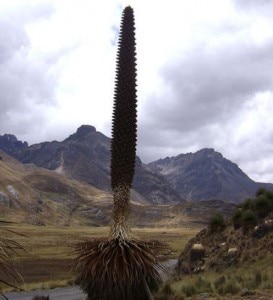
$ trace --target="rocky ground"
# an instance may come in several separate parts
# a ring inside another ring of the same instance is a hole
[[[273,217],[273,213],[270,213],[256,228],[252,228],[245,232],[244,232],[243,228],[236,229],[230,224],[222,232],[211,233],[208,228],[202,230],[197,234],[195,238],[191,239],[179,257],[176,269],[177,274],[182,274],[197,273],[201,271],[210,270],[220,271],[226,268],[234,265],[239,266],[242,264],[247,262],[252,263],[273,254],[273,228],[272,224],[266,229],[264,228],[264,224],[272,221]],[[193,249],[194,245],[199,245],[204,248],[198,252]]]

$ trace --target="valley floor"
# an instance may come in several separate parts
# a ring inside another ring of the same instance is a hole
[[[9,231],[9,237],[17,241],[25,248],[25,252],[21,252],[16,261],[16,267],[24,279],[24,283],[21,282],[21,288],[26,291],[41,289],[42,290],[48,290],[60,287],[73,286],[73,275],[71,271],[73,264],[73,245],[82,240],[108,236],[109,227],[79,227],[57,226],[47,226],[15,225],[7,225],[6,228],[20,234],[11,236]],[[192,238],[198,231],[196,228],[195,230],[184,228],[134,228],[133,232],[136,237],[142,239],[163,241],[169,244],[171,251],[169,255],[169,259],[177,259],[180,253],[190,238]],[[7,292],[12,290],[3,286],[0,287]]]

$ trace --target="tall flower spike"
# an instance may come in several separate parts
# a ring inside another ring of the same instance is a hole
[[[114,220],[114,224],[112,228],[112,235],[117,238],[126,239],[131,234],[127,223],[129,208],[129,196],[134,174],[136,150],[137,130],[137,118],[136,73],[136,57],[134,16],[132,7],[126,7],[123,12],[118,47],[116,73],[116,83],[114,97],[114,104],[112,130],[111,157],[111,184],[113,192],[114,202],[113,216]]]
[[[133,9],[130,7],[126,7],[123,12],[118,48],[116,74],[116,82],[114,98],[114,103],[112,127],[111,161],[111,184],[113,190],[121,184],[131,187],[134,173],[136,147],[137,131],[137,117],[136,108],[137,104],[136,89],[136,58],[134,24],[134,18]]]
[[[153,299],[151,292],[157,289],[161,281],[159,270],[160,266],[158,259],[166,246],[158,241],[141,241],[134,238],[131,234],[127,221],[129,213],[129,196],[134,174],[137,130],[136,119],[136,62],[133,9],[127,6],[123,11],[118,49],[116,83],[114,99],[113,124],[111,150],[112,157],[111,162],[111,182],[114,200],[113,209],[113,222],[109,238],[94,239],[78,243],[75,247],[76,257],[74,270],[77,276],[76,280],[87,295],[88,299],[101,300],[149,300]]]

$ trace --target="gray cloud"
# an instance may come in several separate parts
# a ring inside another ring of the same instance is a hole
[[[272,88],[273,78],[271,67],[273,66],[273,59],[272,55],[273,47],[273,43],[261,49],[257,47],[246,45],[235,46],[235,48],[220,49],[217,53],[212,53],[200,48],[195,50],[185,59],[172,66],[165,67],[162,71],[162,76],[164,84],[168,90],[161,99],[150,99],[148,106],[149,122],[160,119],[158,126],[163,129],[167,127],[177,129],[181,132],[195,130],[201,127],[220,121],[226,121],[239,111],[244,103],[257,92],[262,92]]]
[[[42,120],[45,119],[45,108],[55,104],[54,94],[57,79],[52,70],[52,65],[47,62],[45,58],[37,57],[31,53],[31,45],[27,34],[21,20],[30,21],[31,16],[34,19],[48,16],[50,12],[49,8],[45,10],[44,4],[42,7],[34,6],[33,11],[29,12],[29,7],[24,7],[24,11],[20,13],[21,18],[14,18],[19,15],[19,11],[15,10],[5,16],[1,15],[0,24],[1,28],[0,35],[0,97],[1,101],[0,120],[1,133],[10,132],[11,127],[13,132],[23,133],[29,130],[29,128],[42,126]]]
[[[0,66],[1,70],[0,77],[0,86],[1,108],[1,114],[7,114],[10,108],[14,108],[14,101],[18,100],[21,96],[21,90],[20,86],[24,85],[20,82],[24,79],[22,72],[19,72],[21,68],[17,66],[17,61],[21,59],[29,45],[29,41],[26,33],[21,27],[14,23],[8,21],[0,20],[1,31],[0,34]],[[22,102],[18,101],[19,109],[21,109],[20,103]]]
[[[10,3],[10,6],[6,7],[6,9],[1,12],[1,18],[4,18],[13,22],[14,23],[23,25],[36,20],[50,18],[54,13],[54,8],[50,1],[46,0],[42,0],[38,1],[35,3],[31,1],[20,1],[16,0],[12,2],[14,3]]]
[[[247,133],[242,133],[241,128],[244,121],[244,115],[247,119],[249,109],[249,105],[255,96],[273,90],[273,75],[272,71],[273,63],[273,40],[258,46],[246,38],[229,44],[225,44],[215,47],[210,47],[204,43],[187,52],[187,55],[181,55],[182,58],[171,65],[164,66],[161,71],[161,79],[163,83],[162,91],[151,95],[145,103],[146,107],[140,121],[141,127],[139,131],[140,149],[140,154],[144,161],[148,162],[152,160],[164,157],[197,150],[204,147],[213,147],[248,170],[252,170],[249,162],[262,157],[268,160],[273,159],[272,150],[273,132],[268,127],[265,131],[262,124],[264,120],[257,121],[257,129]],[[251,172],[259,177],[261,172]],[[263,142],[264,147],[256,147]],[[267,168],[261,168],[261,170],[268,172]],[[236,30],[236,26],[228,30]],[[255,101],[257,108],[259,100]],[[272,175],[273,181],[273,169],[271,169]]]
[[[273,1],[271,0],[263,0],[253,1],[237,0],[233,0],[234,5],[238,8],[246,10],[253,10],[257,11],[257,9],[261,11],[265,12],[269,9],[272,9],[273,7]],[[270,14],[270,11],[269,12]]]

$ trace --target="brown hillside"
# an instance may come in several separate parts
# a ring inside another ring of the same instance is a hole
[[[86,183],[67,178],[64,174],[38,167],[32,164],[23,164],[3,152],[0,152],[3,160],[0,160],[0,218],[31,224],[42,225],[91,225],[95,226],[108,225],[112,207],[112,195],[96,188]],[[131,219],[132,226],[177,227],[203,227],[207,224],[209,216],[216,210],[220,211],[226,215],[230,215],[234,206],[220,201],[205,201],[201,203],[189,202],[185,202],[174,205],[151,205],[146,203],[134,193],[133,194],[135,201],[131,201],[131,208],[132,212]]]

